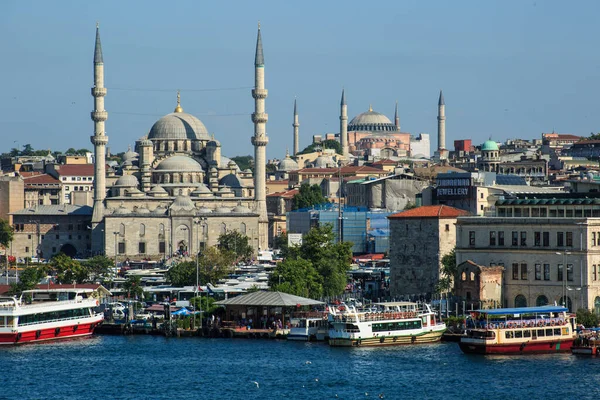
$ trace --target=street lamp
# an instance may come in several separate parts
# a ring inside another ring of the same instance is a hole
[[[568,309],[568,303],[566,297],[566,292],[567,288],[566,281],[567,275],[566,277],[567,271],[567,255],[571,254],[572,253],[565,250],[561,252],[556,252],[557,255],[563,255],[562,279],[562,298],[563,306],[567,307]]]
[[[119,236],[120,232],[116,231],[114,232],[113,232],[115,239],[114,238],[115,244],[115,271],[118,267],[118,258],[117,260],[118,254],[118,234]]]

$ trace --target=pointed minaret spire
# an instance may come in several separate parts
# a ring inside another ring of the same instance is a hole
[[[293,129],[293,155],[296,156],[299,151],[299,119],[297,109],[297,101],[295,98],[294,102],[294,106]]]
[[[260,26],[260,20],[258,23],[258,30],[256,46],[255,62],[255,66],[264,66],[264,59],[262,42]]]
[[[340,116],[340,144],[342,148],[342,155],[347,163],[349,157],[348,136],[347,130],[348,126],[348,122],[347,107],[345,93],[345,88],[342,91],[341,103]]]
[[[400,124],[398,110],[398,101],[396,101],[395,108],[395,126],[397,131],[400,131]]]
[[[94,59],[94,63],[97,64],[102,64],[103,62],[102,49],[99,31],[99,23],[97,23],[96,26],[96,37],[95,44]]]
[[[443,94],[440,89],[440,94],[438,104],[438,150],[445,149],[445,109],[445,104]]]
[[[439,100],[438,102],[438,106],[443,105],[445,105],[444,98],[442,90],[440,90]]]

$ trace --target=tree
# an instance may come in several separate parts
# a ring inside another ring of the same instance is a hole
[[[172,286],[180,287],[184,286],[195,285],[196,279],[196,262],[186,261],[170,267],[166,275],[167,281],[171,283]]]
[[[111,269],[114,265],[114,260],[110,259],[110,258],[103,255],[97,255],[83,262],[83,266],[88,269],[89,273],[95,278],[102,277],[108,275],[111,271]]]
[[[342,150],[341,145],[338,141],[334,140],[327,140],[317,143],[313,143],[298,153],[299,154],[306,154],[315,152],[318,148],[323,149],[327,148],[328,149],[334,149],[337,154],[343,154]]]
[[[253,247],[249,243],[249,238],[245,235],[236,230],[219,235],[218,240],[218,247],[220,250],[224,250],[232,252],[235,254],[236,261],[246,261],[250,259],[254,251]]]
[[[235,254],[224,249],[222,250],[214,246],[205,250],[198,258],[198,267],[199,281],[202,283],[215,282],[224,277],[232,270],[232,266],[235,259]],[[174,286],[188,286],[196,284],[196,261],[185,261],[169,268],[166,276],[168,281]]]
[[[456,263],[456,259],[455,248],[451,252],[443,256],[441,262],[440,278],[436,286],[436,290],[438,293],[447,292],[451,292],[453,288],[454,284],[458,271]]]
[[[246,156],[240,156],[232,157],[231,160],[235,162],[242,171],[249,169],[253,170],[254,160],[252,156],[248,155]]]
[[[300,258],[296,259],[288,259],[278,264],[270,277],[270,286],[273,291],[279,291],[299,296],[311,298],[319,298],[323,293],[323,278],[314,267],[310,261]]]
[[[7,248],[12,241],[13,240],[14,232],[14,228],[9,224],[7,220],[1,219],[0,220],[0,245],[6,248]]]
[[[294,210],[306,208],[310,208],[317,205],[328,203],[327,199],[323,196],[321,190],[320,186],[315,184],[311,186],[311,185],[305,183],[301,185],[298,193],[294,195],[292,208]]]
[[[82,283],[89,279],[90,271],[80,263],[61,252],[51,258],[49,264],[56,273],[56,279],[58,283],[70,284],[74,282],[77,283]]]
[[[128,298],[134,297],[135,299],[142,298],[144,293],[143,289],[141,285],[141,276],[129,276],[123,284],[123,288],[127,293]]]
[[[404,210],[408,210],[420,207],[415,204],[409,201],[404,208]]]
[[[40,282],[43,278],[47,276],[47,271],[45,266],[31,266],[26,268],[19,273],[19,282],[15,284],[11,284],[11,288],[9,292],[10,295],[20,295],[23,291],[28,290],[34,289]]]
[[[21,155],[26,156],[32,156],[34,151],[33,148],[30,144],[26,144],[21,147],[23,147],[23,151],[21,151]]]
[[[581,308],[576,311],[576,319],[578,324],[581,324],[588,328],[598,326],[599,318],[597,314],[586,309]]]

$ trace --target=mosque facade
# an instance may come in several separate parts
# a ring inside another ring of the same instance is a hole
[[[130,149],[124,154],[122,163],[115,172],[106,172],[106,146],[108,142],[104,127],[109,114],[104,109],[104,99],[108,91],[104,86],[104,65],[99,30],[97,26],[94,60],[94,86],[92,90],[95,108],[91,115],[95,127],[94,134],[91,138],[95,154],[95,186],[92,222],[92,252],[134,258],[160,258],[178,251],[194,254],[206,247],[216,245],[220,234],[236,230],[247,236],[255,250],[267,249],[268,227],[265,183],[266,147],[267,143],[265,101],[268,93],[264,86],[264,60],[261,34],[259,25],[255,56],[255,84],[252,95],[255,100],[255,111],[252,115],[254,131],[251,141],[255,149],[255,174],[250,170],[242,171],[235,162],[223,155],[221,143],[209,134],[204,124],[196,117],[183,111],[179,91],[174,111],[159,119],[151,128],[149,133],[136,141],[134,152]]]

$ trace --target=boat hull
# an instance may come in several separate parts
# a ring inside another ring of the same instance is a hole
[[[340,347],[387,346],[408,345],[432,343],[439,342],[444,331],[432,331],[424,333],[412,335],[401,335],[377,336],[366,338],[332,338],[330,335],[329,342],[329,346]]]
[[[76,338],[93,335],[95,329],[104,319],[99,317],[97,320],[89,322],[89,321],[67,325],[37,329],[33,326],[27,327],[27,330],[23,329],[22,331],[6,333],[0,333],[0,345],[17,345],[24,344]]]
[[[582,346],[572,346],[571,350],[572,354],[576,355],[595,356],[599,355],[600,353],[598,349],[598,347]]]
[[[542,354],[564,352],[569,352],[573,345],[573,339],[545,341],[532,341],[517,343],[492,344],[468,342],[463,339],[459,344],[461,350],[467,354],[496,354],[500,355],[519,354]]]

